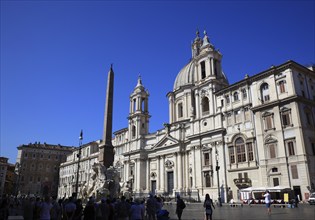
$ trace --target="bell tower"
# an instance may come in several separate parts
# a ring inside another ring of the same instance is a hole
[[[149,94],[142,84],[141,76],[139,76],[138,79],[137,84],[133,92],[131,93],[130,98],[130,108],[128,120],[129,124],[128,126],[129,130],[129,140],[138,140],[145,135],[149,134],[149,119],[150,117],[148,109],[148,100]]]

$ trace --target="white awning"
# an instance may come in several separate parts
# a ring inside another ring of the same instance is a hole
[[[265,192],[267,190],[270,192],[277,192],[288,191],[292,190],[288,187],[280,186],[276,186],[274,187],[251,187],[245,188],[240,190],[240,192]]]

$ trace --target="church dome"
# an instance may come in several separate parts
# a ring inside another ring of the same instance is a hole
[[[192,85],[194,82],[195,62],[194,64],[194,62],[192,59],[188,64],[183,67],[178,74],[175,80],[173,88],[174,91],[181,87],[188,85]]]

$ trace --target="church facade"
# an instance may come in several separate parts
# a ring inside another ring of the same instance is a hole
[[[149,132],[150,117],[149,94],[140,77],[134,90],[130,95],[130,106],[127,127],[114,132],[113,144],[115,153],[113,165],[119,170],[121,183],[131,191],[134,196],[144,196],[150,192],[165,196],[174,197],[177,193],[188,199],[202,200],[208,192],[211,198],[223,202],[240,199],[240,190],[250,187],[275,187],[291,189],[304,200],[315,187],[315,73],[312,67],[308,68],[293,61],[289,61],[278,66],[274,66],[255,75],[249,76],[231,85],[221,67],[222,54],[211,44],[206,33],[200,39],[198,31],[191,47],[192,53],[192,58],[180,71],[176,77],[172,91],[167,94],[169,106],[169,123],[164,124],[164,127],[154,133]]]

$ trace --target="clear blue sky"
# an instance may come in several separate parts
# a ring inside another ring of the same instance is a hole
[[[113,132],[126,127],[129,110],[129,96],[136,85],[138,75],[141,74],[143,84],[150,91],[149,111],[152,116],[150,120],[150,133],[163,128],[163,123],[169,121],[167,93],[172,90],[174,81],[179,71],[191,59],[191,44],[197,28],[202,32],[206,30],[211,41],[223,54],[223,69],[231,84],[241,80],[245,74],[253,75],[265,70],[272,65],[279,65],[290,59],[304,65],[314,63],[315,52],[314,39],[315,6],[314,1],[187,1],[10,1],[1,0],[1,148],[0,155],[9,158],[11,163],[15,163],[18,145],[36,142],[77,146],[80,129],[84,131],[84,143],[102,138],[107,73],[112,62],[115,74]]]

